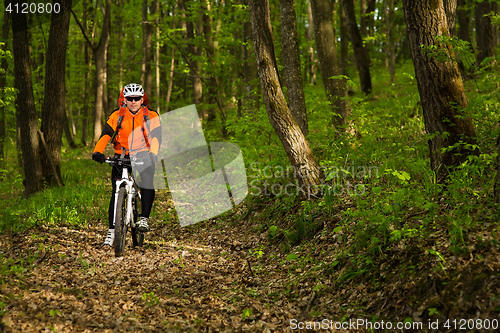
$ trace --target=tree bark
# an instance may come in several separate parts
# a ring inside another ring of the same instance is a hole
[[[444,45],[440,45],[436,37],[442,35],[448,35],[448,31],[443,4],[443,0],[404,0],[403,5],[407,30],[423,112],[426,132],[433,135],[429,142],[431,166],[435,172],[438,180],[443,181],[446,177],[449,168],[458,165],[468,157],[474,151],[468,149],[465,144],[475,144],[475,129],[471,119],[466,114],[468,104],[461,76],[452,51]],[[422,50],[422,47],[436,46],[448,54],[449,59],[445,61],[429,56]],[[456,145],[455,149],[450,147]]]
[[[151,45],[152,41],[153,25],[149,22],[148,18],[148,14],[151,10],[151,6],[148,6],[149,0],[143,0],[142,11],[142,29],[143,33],[142,46],[142,57],[141,72],[140,79],[144,88],[145,93],[149,96],[152,96],[151,92],[152,90],[152,83],[151,62],[152,58]]]
[[[349,36],[346,19],[345,10],[343,9],[343,5],[340,5],[339,8],[339,22],[340,44],[341,42],[340,51],[340,63],[343,75],[348,76],[349,60],[349,40],[350,42]],[[344,0],[339,0],[341,4],[343,3]]]
[[[451,36],[456,36],[456,16],[457,4],[457,0],[443,0],[444,8],[446,16],[449,34]]]
[[[210,15],[212,9],[209,4],[208,0],[205,0],[201,8],[202,12],[203,32],[205,40],[205,50],[209,67],[207,73],[209,77],[207,81],[208,84],[206,98],[208,106],[206,108],[207,121],[211,122],[216,120],[216,116],[215,109],[221,103],[218,95],[219,93],[218,83],[215,60],[216,51],[212,36],[213,32],[212,23]]]
[[[332,20],[333,9],[330,0],[311,0],[311,5],[313,20],[314,35],[323,83],[327,97],[332,107],[332,122],[337,129],[341,129],[345,125],[350,108],[350,104],[347,98],[346,80],[340,77],[342,73],[338,60],[334,30]]]
[[[250,19],[253,33],[253,42],[262,90],[268,116],[273,127],[285,149],[291,164],[297,172],[298,182],[301,189],[301,196],[313,196],[317,194],[317,186],[321,184],[320,172],[317,164],[314,159],[309,146],[304,136],[289,110],[281,87],[276,65],[274,47],[269,10],[269,4],[268,0],[249,0]]]
[[[25,14],[12,12],[12,19],[13,43],[14,69],[14,84],[18,92],[16,99],[16,120],[20,130],[21,148],[24,173],[24,189],[23,196],[27,197],[42,189],[42,170],[40,160],[40,153],[39,140],[37,132],[38,123],[33,92],[30,62],[31,57],[30,52],[30,45],[27,30],[28,28]],[[6,0],[6,5],[10,2]]]
[[[346,18],[346,21],[352,45],[360,80],[361,90],[366,94],[370,94],[372,91],[372,84],[370,70],[370,60],[367,48],[363,44],[363,39],[359,30],[356,20],[354,2],[353,0],[342,0]]]
[[[458,21],[459,25],[458,36],[459,38],[472,44],[470,32],[470,17],[472,16],[470,7],[469,2],[471,0],[458,0],[457,13]]]
[[[295,0],[280,0],[281,23],[282,29],[281,33],[282,39],[284,84],[287,89],[289,108],[294,118],[298,124],[305,137],[309,134],[308,129],[307,115],[301,70],[299,45],[298,41],[296,21]]]
[[[50,185],[57,184],[56,178],[62,179],[60,167],[61,165],[61,154],[62,136],[65,124],[67,126],[66,109],[66,92],[65,88],[66,50],[68,42],[70,15],[72,0],[63,0],[60,2],[61,8],[60,13],[53,13],[51,19],[48,46],[46,54],[46,59],[44,100],[42,108],[42,119],[41,128],[47,147],[49,156],[48,157],[41,153],[42,160],[43,179]],[[50,164],[51,159],[57,175],[53,174],[53,169]]]
[[[186,36],[188,47],[187,46],[188,59],[187,59],[190,70],[190,78],[192,85],[192,103],[197,105],[201,103],[202,97],[202,82],[199,76],[200,68],[201,68],[198,60],[197,59],[201,54],[202,49],[196,45],[195,40],[196,30],[199,31],[201,30],[195,29],[198,25],[196,23],[197,19],[193,19],[193,12],[189,5],[189,0],[182,0],[181,3],[182,3],[186,18]],[[201,118],[204,116],[200,114]]]
[[[257,68],[254,54],[251,50],[252,34],[250,21],[245,21],[243,24],[243,53],[242,51],[243,59],[243,73],[245,85],[244,89],[245,91],[245,95],[243,105],[245,109],[254,111],[253,113],[259,110],[259,95],[259,84],[255,82],[258,77]],[[243,0],[243,5],[248,5],[248,0]]]
[[[494,2],[486,1],[476,2],[475,12],[476,34],[477,51],[476,64],[479,67],[484,60],[489,57],[494,57],[495,37],[496,30],[488,14],[492,13],[498,14],[498,5]]]
[[[309,45],[308,50],[309,82],[311,84],[316,85],[316,71],[315,52],[313,46],[313,24],[312,11],[310,2],[309,0],[307,5],[308,15],[307,39]]]
[[[7,41],[8,41],[10,26],[10,20],[8,12],[4,10],[4,15],[2,27],[2,39],[5,43],[1,46],[1,50],[3,55],[1,59],[0,70],[0,100],[5,100],[5,92],[6,80],[8,69],[8,63],[6,55],[6,52],[8,48]],[[6,132],[5,113],[5,106],[0,104],[0,169],[2,169],[4,164],[4,145]]]

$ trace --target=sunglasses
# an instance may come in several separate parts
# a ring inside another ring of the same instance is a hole
[[[141,97],[126,97],[127,101],[131,101],[129,102],[135,101],[139,101],[143,98]]]

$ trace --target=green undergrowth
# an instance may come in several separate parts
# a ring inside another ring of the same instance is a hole
[[[469,104],[469,113],[476,127],[478,154],[469,156],[460,166],[448,170],[447,182],[439,183],[430,167],[428,143],[415,78],[411,66],[402,66],[395,84],[381,83],[388,78],[381,72],[371,96],[352,95],[350,99],[353,111],[346,132],[338,139],[329,123],[328,106],[319,87],[306,87],[306,93],[309,110],[309,142],[316,158],[326,176],[320,200],[300,201],[295,190],[294,171],[290,166],[277,138],[264,119],[264,111],[250,117],[256,125],[243,130],[238,120],[233,123],[234,134],[231,138],[241,146],[247,166],[250,196],[246,199],[247,210],[241,219],[258,221],[260,232],[267,234],[268,248],[279,249],[287,270],[291,272],[307,270],[307,274],[291,275],[290,280],[314,281],[316,292],[322,295],[362,284],[371,292],[381,292],[382,301],[377,305],[382,306],[390,297],[386,292],[395,281],[407,280],[416,285],[412,288],[402,288],[399,297],[410,297],[409,306],[415,309],[415,316],[406,315],[394,304],[395,312],[378,310],[377,316],[398,316],[399,320],[433,319],[451,313],[461,298],[445,296],[457,291],[453,288],[461,279],[475,281],[476,288],[467,288],[466,298],[482,297],[489,292],[480,287],[475,274],[489,279],[491,274],[478,268],[481,264],[475,263],[472,276],[468,271],[470,267],[459,264],[471,259],[491,261],[500,249],[500,231],[498,205],[492,200],[497,157],[496,140],[499,134],[497,112],[500,106],[500,92],[497,84],[500,74],[498,67],[493,67],[465,82]],[[440,286],[437,299],[422,290],[428,287],[429,279]],[[357,313],[374,313],[373,305],[360,301]],[[474,311],[475,305],[462,305],[456,311]],[[498,303],[487,310],[497,315],[500,308]],[[311,307],[309,315],[321,317],[317,308]],[[486,295],[495,300],[498,295]]]
[[[18,232],[39,225],[66,225],[76,228],[87,225],[90,221],[105,220],[107,216],[107,209],[108,195],[106,190],[109,182],[107,179],[109,171],[106,166],[99,166],[89,158],[90,154],[87,149],[63,150],[62,157],[62,180],[65,186],[59,187],[50,187],[26,199],[22,198],[23,187],[22,182],[22,176],[15,160],[12,158],[6,162],[8,169],[3,172],[3,179],[0,186],[0,231]]]

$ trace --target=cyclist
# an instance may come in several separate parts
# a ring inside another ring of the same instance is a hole
[[[92,159],[100,163],[105,162],[104,150],[109,141],[113,138],[115,157],[123,154],[129,158],[131,154],[141,158],[149,157],[152,163],[146,163],[147,167],[140,174],[141,205],[142,209],[138,226],[139,231],[145,232],[149,231],[149,217],[155,196],[153,181],[154,172],[161,141],[161,131],[158,113],[148,108],[143,88],[138,84],[132,83],[125,86],[122,91],[124,100],[119,109],[114,110],[109,117],[93,152]],[[114,218],[116,185],[115,180],[121,178],[122,168],[114,166],[111,173],[112,193],[108,211],[109,229],[104,245],[112,246],[114,241]],[[135,135],[140,132],[133,131],[138,127],[142,127],[140,131],[143,135]]]

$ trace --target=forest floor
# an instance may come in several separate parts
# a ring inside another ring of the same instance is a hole
[[[269,274],[263,274],[260,265],[248,258],[248,249],[262,242],[259,235],[243,231],[249,226],[221,228],[210,222],[205,222],[203,226],[183,228],[163,225],[159,228],[152,224],[152,231],[146,235],[145,247],[139,248],[128,248],[123,257],[116,258],[112,248],[102,246],[106,232],[96,220],[87,226],[77,229],[65,227],[39,226],[15,235],[3,235],[0,246],[10,270],[14,267],[18,274],[3,276],[0,292],[8,300],[0,331],[15,332],[93,332],[150,331],[161,332],[234,331],[267,332],[289,330],[291,319],[304,320],[304,311],[309,308],[316,295],[306,284],[300,298],[290,301],[283,289],[283,283],[290,280],[288,272],[270,268]],[[330,318],[337,318],[333,305],[326,305]]]
[[[424,255],[423,244],[408,245],[406,250],[394,251],[371,273],[372,279],[362,278],[362,273],[349,278],[339,278],[352,271],[353,264],[345,263],[339,275],[326,272],[315,273],[318,266],[304,260],[300,265],[296,257],[278,250],[265,233],[254,232],[259,226],[248,220],[235,223],[208,221],[180,229],[175,223],[157,225],[153,222],[143,248],[128,248],[123,257],[116,258],[112,248],[102,246],[106,232],[101,221],[89,221],[87,226],[79,228],[38,226],[14,235],[3,234],[0,245],[5,269],[14,274],[3,274],[0,289],[4,304],[1,332],[118,332],[129,331],[152,332],[272,332],[305,331],[293,328],[308,327],[320,331],[364,332],[367,326],[352,326],[352,320],[378,321],[378,326],[387,325],[387,320],[409,317],[424,324],[423,329],[409,330],[374,330],[392,332],[432,331],[449,332],[458,330],[444,328],[445,319],[474,318],[498,318],[500,287],[498,275],[500,264],[498,251],[493,247],[477,250],[468,258],[443,258],[441,266],[434,256]],[[326,261],[339,245],[335,239],[325,239],[320,232],[299,257],[314,257]],[[411,275],[402,273],[413,260],[418,261]],[[441,319],[438,330],[427,329],[436,318]],[[334,328],[342,321],[350,324],[339,331]],[[343,279],[345,283],[339,287],[337,283]]]

